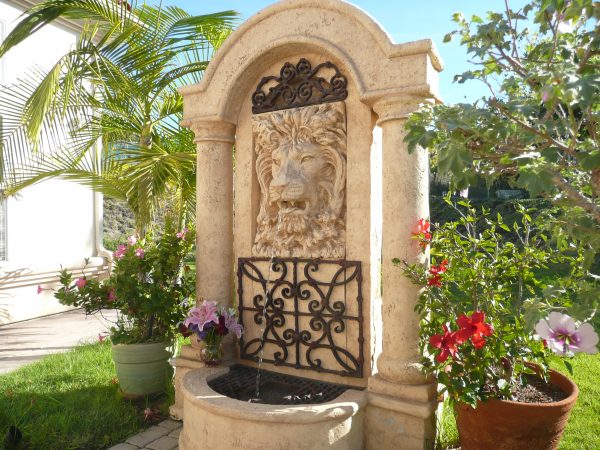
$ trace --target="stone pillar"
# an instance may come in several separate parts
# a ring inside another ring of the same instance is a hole
[[[196,292],[198,301],[203,298],[218,302],[224,306],[230,306],[233,298],[233,147],[235,141],[235,126],[226,122],[208,121],[191,122],[191,127],[195,134],[195,141],[197,145],[197,179],[196,244]],[[191,344],[182,348],[180,356],[170,362],[175,368],[175,404],[170,407],[171,416],[177,419],[183,419],[183,403],[181,383],[184,375],[192,369],[205,367],[199,359],[201,348],[193,335]],[[231,343],[229,339],[224,342],[226,358],[231,356],[232,350],[226,343]]]
[[[231,306],[233,294],[233,147],[235,141],[235,125],[223,122],[197,122],[191,124],[196,137],[198,161],[197,166],[197,196],[196,249],[197,299],[203,298],[218,302],[224,306]]]
[[[369,405],[367,413],[367,450],[416,449],[433,447],[436,387],[422,375],[417,364],[420,358],[418,343],[419,318],[414,309],[419,293],[419,288],[403,275],[401,269],[392,264],[392,258],[398,258],[410,262],[425,261],[426,256],[421,253],[417,242],[411,238],[411,232],[415,230],[418,219],[429,217],[428,154],[423,148],[409,155],[404,141],[406,116],[415,110],[422,99],[402,97],[392,97],[379,100],[373,105],[383,134],[383,189],[382,273],[383,283],[382,306],[382,351],[377,360],[377,374],[369,379]]]

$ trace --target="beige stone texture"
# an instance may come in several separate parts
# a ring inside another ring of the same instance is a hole
[[[362,265],[362,276],[364,350],[363,378],[355,378],[303,370],[300,374],[295,369],[281,366],[268,366],[269,370],[298,375],[330,382],[350,384],[356,386],[366,386],[372,368],[371,329],[375,326],[370,320],[371,303],[373,299],[370,295],[371,289],[371,208],[378,208],[371,203],[371,177],[370,152],[374,122],[371,108],[361,101],[359,88],[349,75],[348,62],[307,50],[278,60],[261,71],[257,79],[277,73],[285,62],[296,63],[301,57],[313,62],[313,66],[326,60],[331,60],[348,78],[348,97],[344,102],[346,113],[346,255],[345,259],[360,261]],[[261,197],[259,183],[254,174],[254,161],[255,157],[252,124],[251,104],[249,100],[241,106],[236,129],[235,212],[234,258],[251,256],[255,233],[254,219],[257,215]],[[358,341],[358,330],[352,326],[344,334],[344,346],[354,353]],[[355,313],[357,292],[350,290],[342,296],[349,312]],[[339,371],[339,366],[332,355],[323,353],[321,357],[324,366]],[[261,292],[262,287],[256,286],[247,293],[244,304],[249,304],[254,295]],[[257,83],[253,83],[243,97],[250,99]],[[249,330],[249,335],[258,334],[263,330],[250,322],[254,330]],[[258,264],[263,274],[269,274],[268,263]],[[377,264],[380,257],[380,248],[372,256]],[[250,366],[252,362],[243,361]]]
[[[190,372],[184,379],[183,384],[185,416],[184,425],[179,440],[179,449],[184,450],[225,449],[264,450],[318,450],[322,449],[359,450],[363,448],[363,432],[364,408],[366,404],[366,393],[361,391],[348,390],[333,401],[314,405],[277,405],[255,404],[234,400],[216,393],[208,386],[207,381],[227,372],[227,368],[205,368]]]
[[[194,122],[192,129],[196,135],[195,140],[197,144],[197,220],[196,224],[197,242],[196,251],[197,299],[209,299],[227,306],[231,304],[233,283],[232,269],[233,265],[232,245],[233,239],[233,220],[231,208],[233,196],[233,184],[232,173],[233,159],[232,150],[235,128],[231,123],[209,122]]]
[[[421,149],[409,154],[403,140],[405,135],[404,126],[407,114],[416,109],[416,103],[399,97],[379,101],[373,106],[379,117],[378,123],[383,129],[383,237],[382,270],[384,291],[382,316],[383,320],[383,351],[376,362],[379,374],[388,380],[409,383],[420,383],[423,378],[417,365],[419,358],[418,340],[419,316],[414,310],[414,305],[419,293],[419,288],[406,277],[401,275],[401,270],[391,262],[395,257],[410,263],[426,261],[426,255],[422,253],[417,241],[411,238],[411,234],[415,229],[419,218],[429,217],[428,184],[428,156],[425,150]]]
[[[228,305],[235,299],[234,265],[238,257],[252,256],[262,192],[256,173],[255,137],[252,128],[251,95],[263,76],[278,74],[283,64],[305,58],[314,65],[330,60],[348,80],[348,96],[343,102],[346,113],[346,183],[345,258],[362,262],[364,312],[364,377],[359,379],[268,365],[267,369],[367,388],[364,392],[350,391],[328,404],[297,407],[247,404],[218,395],[205,385],[207,377],[218,375],[220,369],[191,369],[191,363],[176,361],[186,375],[179,375],[177,387],[179,405],[183,398],[184,428],[180,436],[181,449],[225,448],[266,449],[326,448],[384,450],[428,448],[434,435],[435,386],[421,375],[418,366],[418,318],[413,308],[420,292],[390,261],[396,257],[410,262],[427,261],[410,234],[419,218],[428,216],[428,164],[426,152],[420,150],[409,155],[403,141],[406,116],[422,103],[438,101],[438,73],[443,66],[430,39],[395,45],[377,23],[353,5],[337,0],[286,0],[266,8],[238,28],[217,52],[199,85],[184,87],[184,124],[194,130],[198,147],[198,295]],[[350,346],[358,340],[357,330],[349,327],[336,343]],[[344,295],[345,306],[351,311],[356,294],[350,287]],[[252,325],[247,335],[260,333],[261,327]],[[235,142],[235,172],[233,168],[232,147]],[[249,290],[256,294],[261,286],[254,286]]]
[[[333,102],[265,113],[252,116],[254,149],[255,153],[255,173],[261,190],[261,200],[257,220],[257,230],[252,251],[255,256],[272,257],[328,258],[337,259],[345,257],[346,119],[344,102]]]
[[[431,413],[426,417],[414,415],[418,407],[411,408],[411,404],[404,402],[396,402],[392,399],[383,396],[385,403],[381,405],[370,397],[366,413],[365,426],[366,431],[365,436],[367,450],[421,450],[434,448],[435,420]]]
[[[279,2],[263,10],[244,23],[225,42],[214,57],[200,84],[181,88],[184,98],[184,120],[189,123],[208,118],[235,124],[239,111],[249,98],[239,94],[252,90],[257,85],[264,69],[280,60],[311,52],[321,54],[332,60],[345,62],[339,69],[356,83],[362,101],[367,102],[393,94],[416,98],[437,98],[438,71],[442,69],[442,64],[432,41],[427,39],[403,44],[393,44],[384,30],[366,14],[350,4],[337,0],[290,0]]]

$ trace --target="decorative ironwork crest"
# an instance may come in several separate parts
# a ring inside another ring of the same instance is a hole
[[[240,355],[242,359],[272,363],[276,365],[307,369],[350,377],[363,377],[363,343],[362,282],[361,263],[357,261],[330,261],[294,258],[238,258],[238,292],[240,321],[246,330],[240,341]],[[260,262],[269,264],[269,272],[267,277],[259,268]]]
[[[263,77],[252,96],[252,112],[255,114],[343,100],[347,99],[347,79],[332,62],[325,62],[318,65],[313,69],[310,62],[306,59],[302,58],[295,66],[287,61],[281,69],[279,77],[273,76]],[[333,69],[336,73],[328,80],[317,75],[323,69]],[[264,86],[275,81],[275,86],[269,88],[268,92],[263,91]]]

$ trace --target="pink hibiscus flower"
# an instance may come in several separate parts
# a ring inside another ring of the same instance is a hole
[[[585,323],[577,327],[574,320],[568,315],[557,312],[551,312],[547,319],[541,319],[535,326],[536,333],[543,339],[547,341],[549,347],[555,354],[564,355],[581,352],[591,354],[597,353],[597,345],[600,339],[591,324]]]

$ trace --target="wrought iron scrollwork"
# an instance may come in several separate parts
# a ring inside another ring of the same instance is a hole
[[[261,354],[263,362],[303,369],[308,369],[351,377],[363,377],[363,343],[362,282],[361,263],[357,261],[331,261],[290,258],[238,258],[238,291],[240,320],[247,330],[240,341],[240,358],[258,361]],[[260,263],[270,265],[268,278],[260,269]]]
[[[279,77],[273,76],[263,77],[252,96],[252,112],[255,114],[312,105],[345,100],[348,96],[347,79],[332,62],[325,62],[318,65],[313,69],[309,61],[303,58],[295,65],[288,62],[281,68]],[[322,69],[331,69],[336,73],[328,80],[317,75]],[[264,86],[274,82],[275,86],[269,87],[268,92],[263,91]]]

